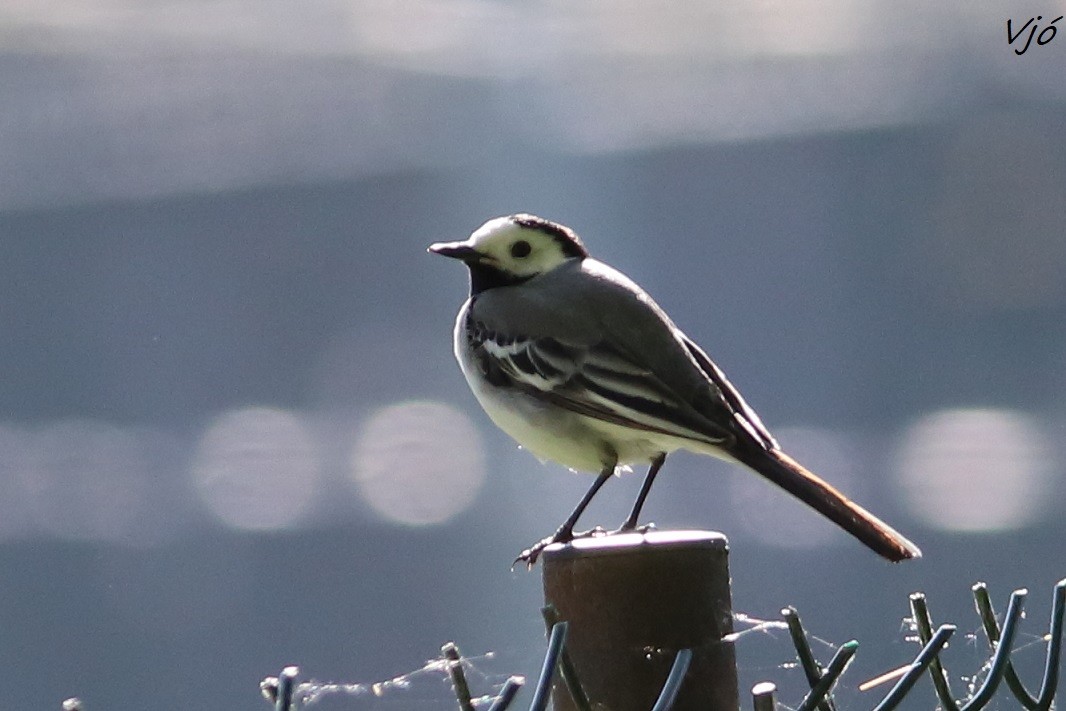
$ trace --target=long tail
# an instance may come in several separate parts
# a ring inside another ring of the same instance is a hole
[[[729,453],[744,464],[812,507],[834,522],[875,552],[893,562],[921,557],[921,551],[917,546],[878,518],[850,500],[829,484],[777,449],[765,449],[755,446]]]

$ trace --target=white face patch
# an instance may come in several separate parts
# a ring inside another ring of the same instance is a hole
[[[484,261],[499,270],[520,277],[529,277],[550,271],[567,261],[568,257],[559,241],[555,236],[540,230],[515,223],[511,217],[500,217],[487,222],[473,233],[466,243],[483,255]]]

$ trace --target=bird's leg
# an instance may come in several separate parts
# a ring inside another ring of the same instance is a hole
[[[637,529],[637,525],[641,511],[656,476],[665,461],[666,457],[666,453],[661,453],[652,460],[649,470],[643,482],[637,498],[629,515],[617,532],[627,532]]]
[[[527,568],[532,568],[543,549],[552,544],[569,542],[575,538],[573,529],[580,517],[588,506],[595,495],[615,471],[616,462],[613,461],[603,467],[597,478],[578,504],[568,517],[552,536],[541,540],[522,552],[514,561],[512,568],[521,561],[526,563]],[[593,529],[581,536],[594,535],[602,530]]]

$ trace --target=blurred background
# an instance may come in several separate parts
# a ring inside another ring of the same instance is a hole
[[[488,218],[525,210],[573,226],[597,256],[637,279],[718,362],[792,453],[920,543],[925,559],[892,567],[749,473],[684,453],[671,458],[645,512],[658,526],[719,529],[731,537],[735,611],[764,620],[793,604],[820,640],[862,643],[842,697],[850,708],[871,707],[881,695],[856,692],[857,682],[910,660],[907,593],[926,591],[936,620],[961,625],[947,661],[959,694],[986,657],[968,587],[986,580],[1001,611],[1011,588],[1032,589],[1018,664],[1036,682],[1053,583],[1066,576],[1066,233],[1066,38],[1038,34],[1066,10],[1062,0],[1030,3],[797,1],[742,4],[461,0],[152,0],[0,0],[0,26],[0,656],[11,709],[47,709],[76,694],[92,709],[264,709],[257,682],[293,662],[310,678],[353,684],[321,699],[320,708],[453,708],[443,674],[421,668],[449,639],[474,656],[474,691],[489,692],[512,673],[536,674],[544,647],[539,572],[508,571],[515,554],[559,524],[591,479],[533,459],[489,424],[450,356],[452,319],[466,295],[465,269],[424,253],[428,242],[463,238]],[[786,634],[753,632],[737,641],[743,690],[762,678],[779,682],[785,704],[796,705],[803,689]],[[626,514],[640,477],[611,481],[585,521],[615,526]],[[399,677],[375,697],[368,685]]]

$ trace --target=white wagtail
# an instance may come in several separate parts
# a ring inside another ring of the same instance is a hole
[[[668,453],[682,448],[744,464],[822,513],[880,555],[894,562],[922,555],[914,544],[785,454],[754,412],[708,356],[682,332],[643,289],[621,273],[591,257],[579,237],[568,227],[525,213],[487,221],[465,241],[432,244],[428,251],[464,261],[470,273],[470,296],[459,312],[454,331],[454,353],[473,393],[494,423],[537,457],[555,461],[575,470],[599,471],[597,479],[556,533],[530,547],[517,558],[532,566],[545,546],[575,538],[574,527],[586,506],[619,465],[651,463],[634,506],[619,531],[634,530],[650,488]]]

